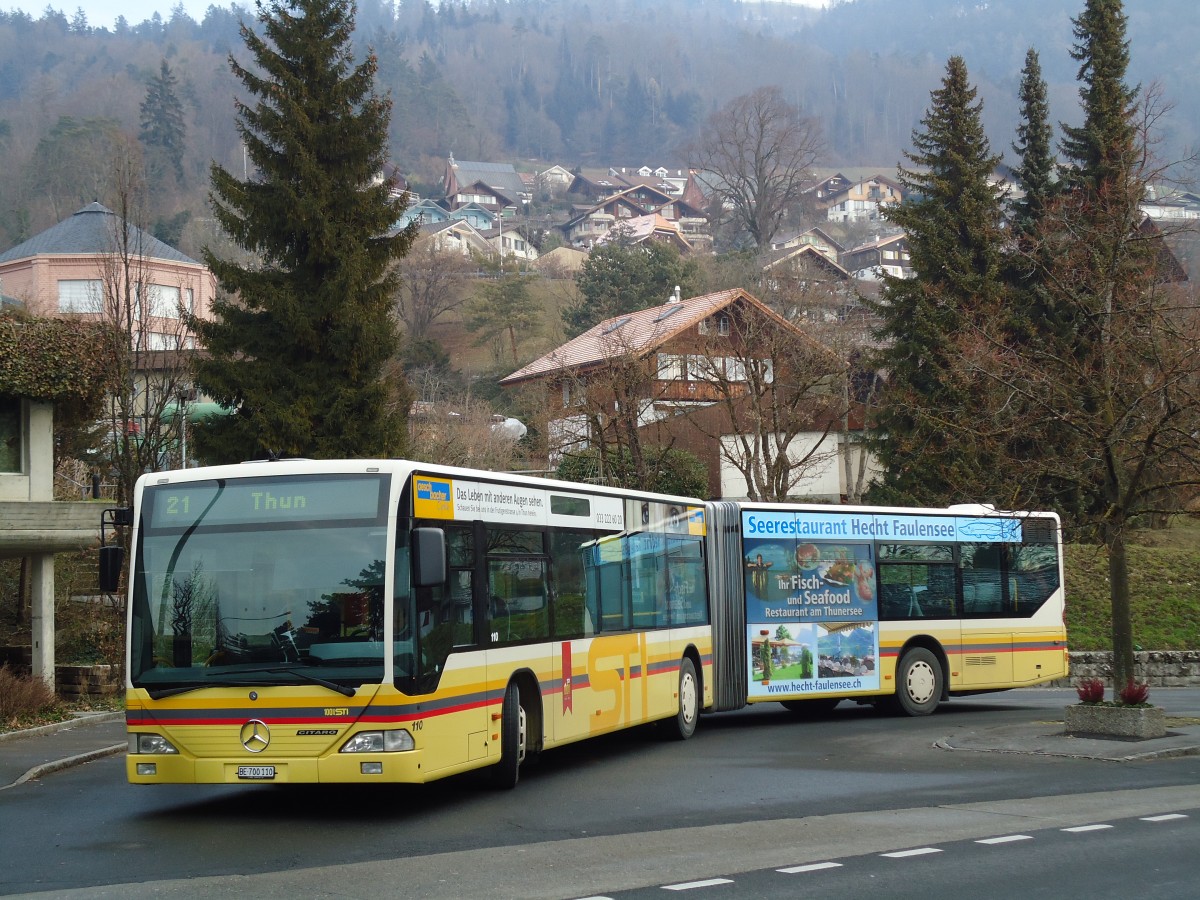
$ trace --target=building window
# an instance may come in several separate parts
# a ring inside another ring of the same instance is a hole
[[[731,321],[729,317],[724,315],[718,317],[718,334],[724,336],[729,336],[731,329]]]
[[[684,376],[686,356],[661,353],[657,355],[658,371],[657,376],[658,380],[682,380]]]
[[[180,287],[155,284],[146,285],[146,293],[145,314],[151,318],[175,319],[179,318],[181,292]]]
[[[101,280],[59,280],[58,285],[58,311],[64,313],[101,313],[103,309],[103,292]]]
[[[0,473],[20,473],[23,469],[23,452],[22,405],[21,400],[15,397],[0,397]]]

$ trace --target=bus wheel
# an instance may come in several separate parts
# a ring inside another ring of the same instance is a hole
[[[519,781],[519,769],[525,757],[526,745],[526,713],[520,701],[520,692],[516,682],[510,682],[506,690],[501,716],[501,758],[492,768],[490,773],[492,785],[500,789],[513,789]]]
[[[909,716],[924,716],[934,712],[941,698],[943,674],[938,659],[928,650],[917,646],[905,653],[900,662],[896,672],[896,691],[892,705],[895,710]]]
[[[833,711],[840,702],[840,698],[814,698],[803,700],[791,700],[781,701],[781,705],[791,712],[799,717],[809,717],[825,715]]]
[[[669,727],[669,737],[679,740],[686,740],[694,734],[698,723],[700,699],[699,694],[699,685],[694,665],[690,658],[684,657],[681,662],[679,673],[679,709]]]

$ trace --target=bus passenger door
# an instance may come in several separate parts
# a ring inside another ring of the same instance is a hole
[[[488,644],[487,655],[487,684],[490,698],[490,735],[497,735],[502,700],[507,685],[515,673],[525,671],[533,674],[541,700],[540,716],[527,718],[527,737],[530,749],[542,746],[552,694],[547,689],[554,679],[549,630],[548,560],[542,556],[489,556],[487,560],[487,579],[486,602]],[[538,701],[529,695],[535,688],[527,681],[522,684],[522,703],[528,708]],[[493,747],[492,756],[499,752]]]

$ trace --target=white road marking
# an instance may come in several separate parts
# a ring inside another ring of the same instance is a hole
[[[1017,834],[1003,836],[976,840],[976,843],[992,845],[1033,839],[1031,835]]]
[[[1184,814],[1173,813],[1146,817],[1141,817],[1141,821],[1154,822],[1158,822],[1171,820],[1184,819],[1189,817]]]
[[[704,880],[663,886],[663,890],[682,891],[733,883],[732,879],[720,878],[713,878]]]
[[[1100,830],[1111,829],[1113,826],[1109,824],[1094,824],[1071,827],[1061,829],[1062,831],[1070,833],[1078,833],[1096,831]]]
[[[843,864],[835,862],[822,862],[777,869],[776,872],[787,874],[794,874],[803,873],[842,867]]]
[[[929,847],[881,854],[881,856],[891,858],[904,858],[916,856],[943,852],[941,849]]]

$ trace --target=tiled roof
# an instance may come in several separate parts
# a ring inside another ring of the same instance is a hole
[[[608,319],[499,381],[501,385],[509,385],[555,371],[589,366],[626,353],[642,354],[648,352],[672,337],[741,297],[751,296],[738,288],[678,301]]]
[[[566,369],[584,369],[625,354],[645,356],[675,336],[715,313],[739,301],[753,308],[760,314],[795,332],[797,338],[828,354],[829,350],[743,289],[730,289],[723,291],[669,302],[659,306],[608,319],[499,381],[501,385],[509,386]]]
[[[121,221],[117,214],[95,201],[57,224],[0,255],[0,264],[41,255],[69,255],[112,254],[116,250],[114,236]],[[199,263],[144,231],[128,224],[130,231],[130,248],[139,256],[146,259],[157,259],[194,265]]]

